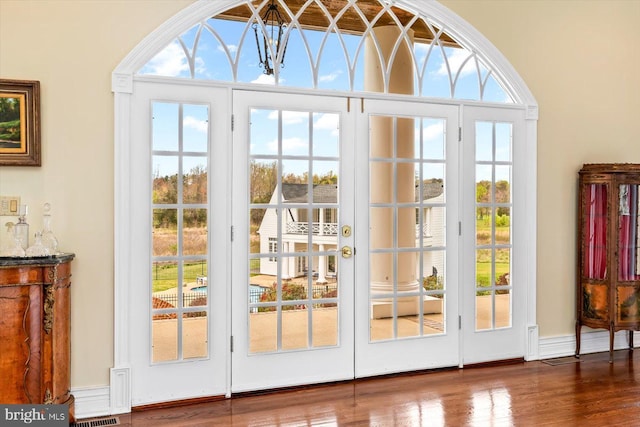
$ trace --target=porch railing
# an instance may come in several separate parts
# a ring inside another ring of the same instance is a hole
[[[311,224],[311,233],[315,235],[338,235],[338,223],[323,223],[315,222]],[[309,233],[309,222],[288,222],[286,228],[286,234],[300,234],[304,235]]]

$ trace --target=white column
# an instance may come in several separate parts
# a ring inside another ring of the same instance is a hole
[[[316,282],[317,283],[327,283],[326,276],[327,269],[326,256],[324,255],[319,255],[318,258],[318,278]],[[325,250],[325,245],[323,244],[319,244],[319,252],[324,252]]]
[[[397,163],[395,174],[396,181],[394,186],[394,171],[393,164],[386,162],[371,162],[370,188],[371,203],[413,202],[415,198],[415,179],[413,163]],[[372,117],[370,124],[371,133],[370,137],[371,157],[393,158],[393,141],[397,141],[395,157],[400,158],[414,158],[414,119],[397,119],[395,126],[392,117]],[[414,95],[414,80],[412,54],[406,42],[399,48],[394,57],[390,58],[397,40],[401,33],[399,27],[393,26],[375,27],[374,32],[379,44],[385,67],[387,61],[394,61],[389,77],[389,93]],[[376,208],[370,211],[371,241],[371,248],[393,248],[393,213],[391,208],[387,209]],[[365,91],[384,92],[384,74],[387,70],[382,68],[378,52],[371,38],[367,38],[365,48]],[[393,291],[394,280],[393,271],[393,254],[378,257],[371,263],[370,272],[372,293],[389,293]],[[418,290],[418,285],[416,274],[416,253],[399,253],[397,264],[397,288],[398,292]],[[397,227],[398,247],[415,247],[415,213],[410,209],[398,210]],[[401,312],[397,314],[416,314],[418,300],[414,300],[413,313]]]

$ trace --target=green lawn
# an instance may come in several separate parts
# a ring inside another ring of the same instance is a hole
[[[476,283],[478,286],[487,287],[490,285],[491,263],[489,262],[478,262],[476,265]],[[509,272],[509,263],[503,263],[495,262],[496,272],[496,277],[499,277],[504,274]]]
[[[173,263],[164,263],[162,264],[157,264],[152,267],[153,292],[158,292],[177,287],[178,283],[177,284],[178,273],[177,264]],[[199,276],[207,276],[207,267],[206,262],[201,262],[185,264],[183,272],[183,282],[195,282],[198,275]]]

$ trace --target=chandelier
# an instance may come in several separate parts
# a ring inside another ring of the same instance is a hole
[[[258,29],[260,26],[257,20],[252,25],[255,35],[260,66],[264,69],[263,73],[267,75],[273,75],[274,71],[275,61],[279,58],[280,66],[284,68],[284,60],[286,52],[286,39],[283,44],[283,38],[287,25],[284,21],[275,0],[271,0],[270,4],[261,19],[264,24],[265,31],[262,33],[262,37],[258,37]]]

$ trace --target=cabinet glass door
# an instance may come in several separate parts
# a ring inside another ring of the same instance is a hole
[[[639,289],[635,282],[640,280],[640,257],[638,253],[640,246],[640,205],[639,190],[640,184],[621,184],[618,188],[618,269],[618,284],[616,288],[617,310],[617,320],[623,322],[640,322],[640,308]]]
[[[608,285],[601,282],[607,279],[607,209],[608,189],[607,184],[598,183],[596,184],[587,184],[584,188],[583,200],[584,218],[582,233],[583,237],[582,241],[583,265],[582,271],[583,289],[583,315],[588,318],[604,320],[608,319]]]
[[[607,271],[606,254],[607,256],[607,184],[591,184],[586,186],[585,191],[585,218],[583,227],[584,245],[583,250],[584,258],[582,274],[584,278],[589,279],[601,280],[605,279]]]
[[[637,250],[640,246],[640,223],[639,219],[640,211],[640,201],[638,195],[639,184],[623,184],[619,186],[618,247],[618,280],[627,281],[640,280],[640,257]]]

